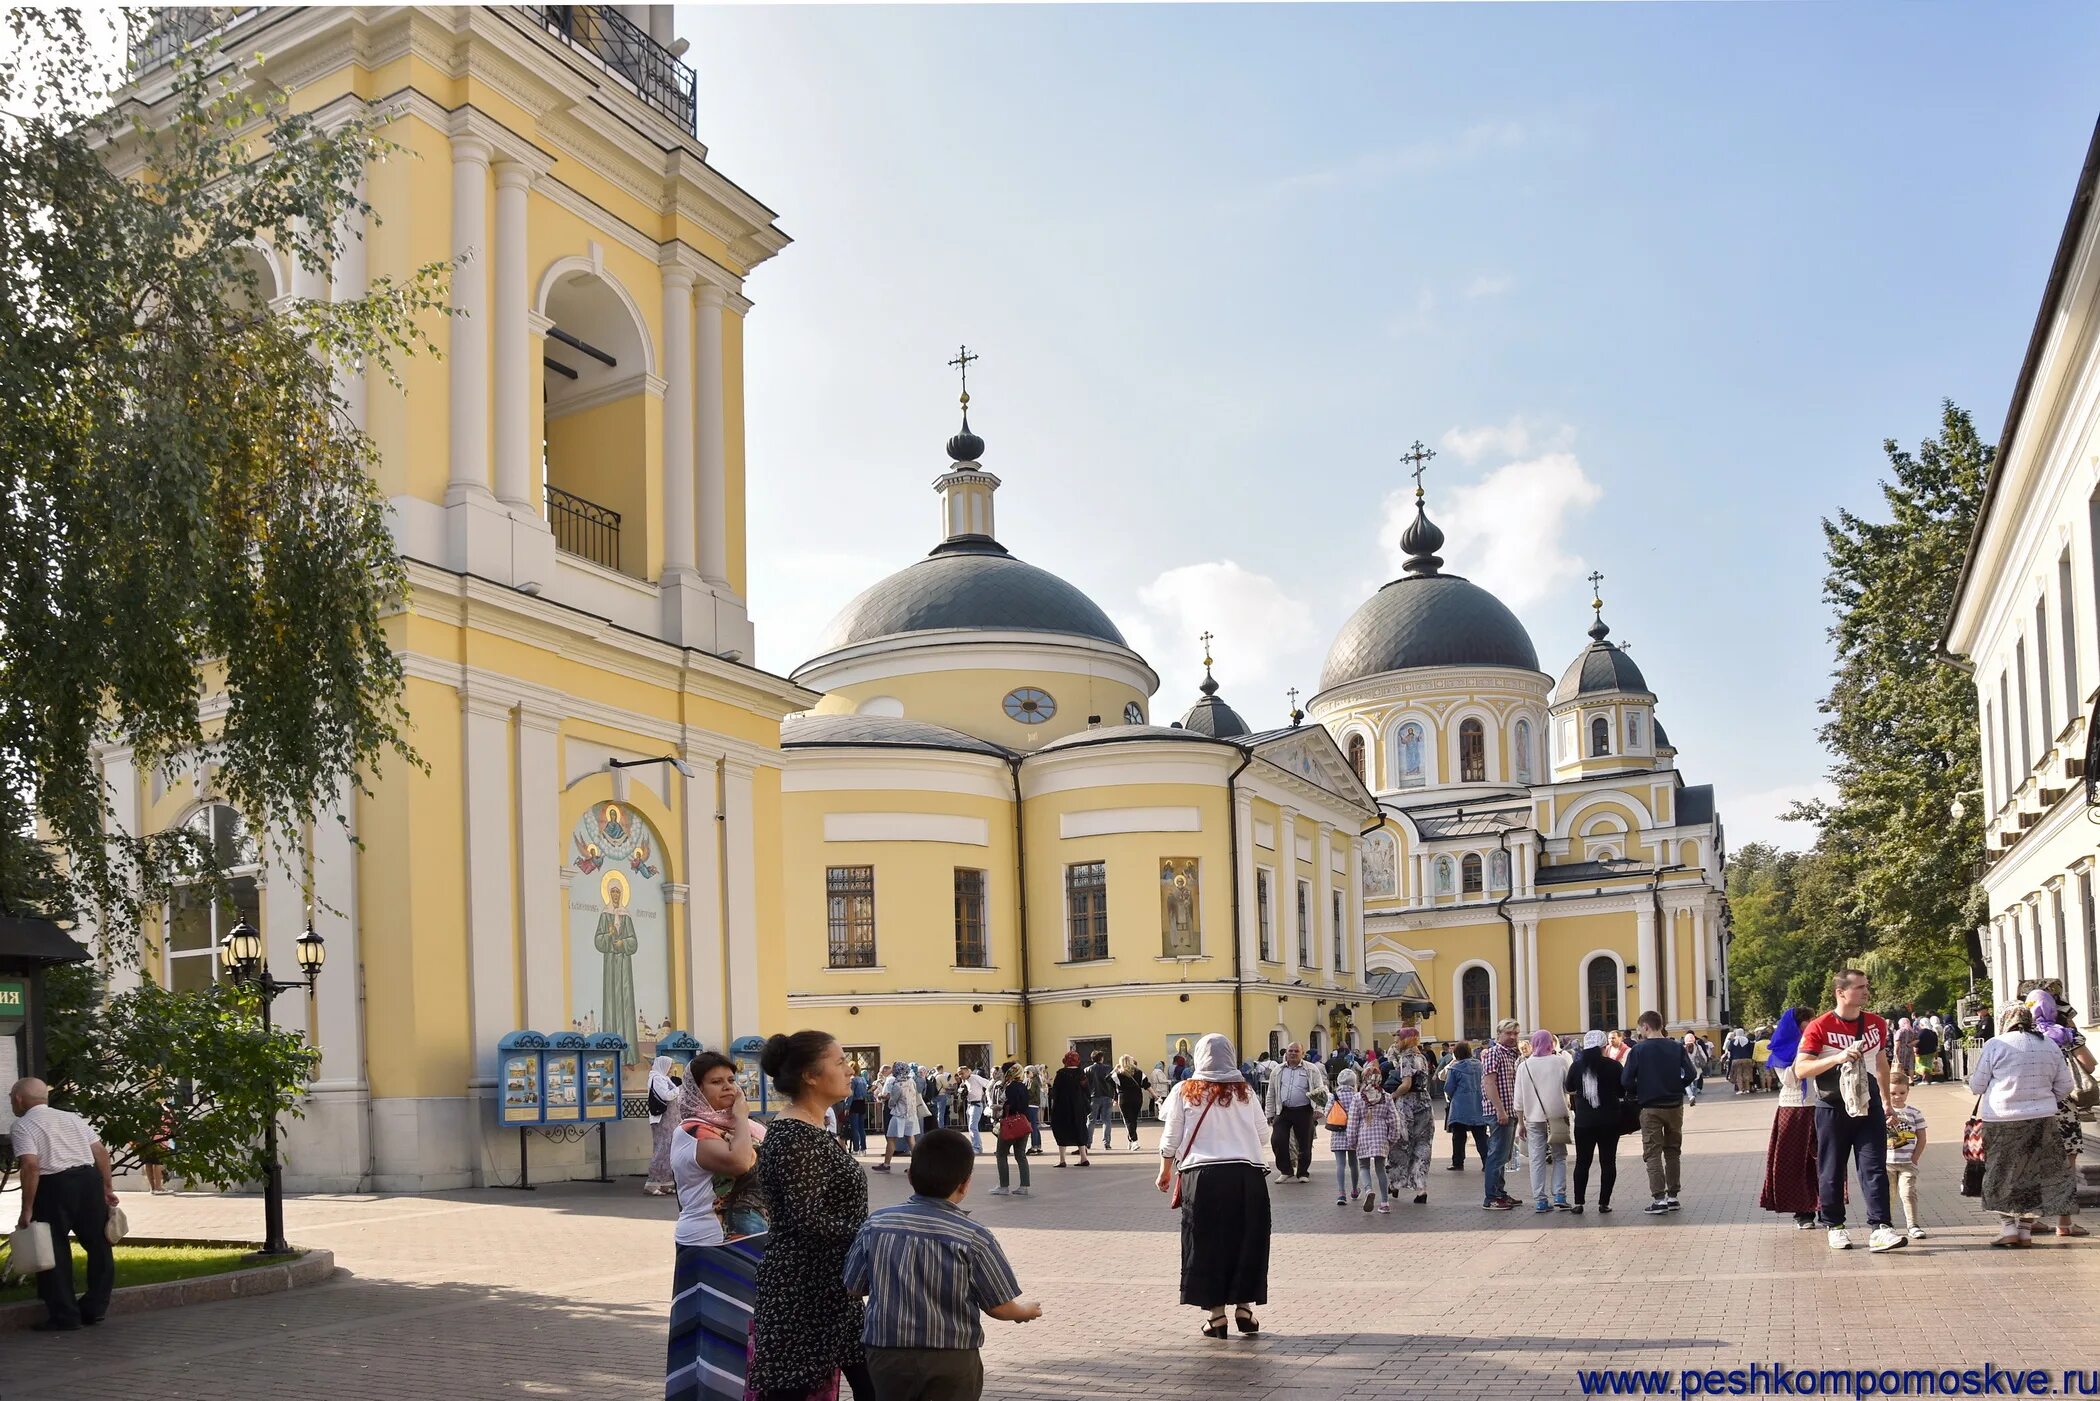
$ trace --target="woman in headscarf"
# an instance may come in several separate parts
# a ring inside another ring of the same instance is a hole
[[[2075,1017],[2069,1006],[2059,1002],[2051,991],[2037,987],[2028,994],[2026,1001],[2034,1015],[2037,1031],[2059,1049],[2069,1062],[2075,1062],[2089,1073],[2095,1068],[2095,1059],[2075,1025]],[[2082,1131],[2075,1106],[2067,1096],[2059,1101],[2057,1121],[2074,1179],[2077,1175],[2077,1161],[2082,1145]],[[2066,1215],[2060,1215],[2055,1233],[2062,1237],[2088,1236],[2089,1230]]]
[[[1816,1095],[1813,1085],[1805,1085],[1793,1068],[1800,1043],[1802,1014],[1794,1008],[1785,1011],[1771,1034],[1765,1067],[1778,1075],[1778,1103],[1767,1147],[1765,1170],[1759,1198],[1762,1210],[1792,1213],[1797,1230],[1810,1230],[1816,1227],[1819,1202],[1815,1109]]]
[[[1271,1233],[1270,1200],[1262,1158],[1269,1129],[1263,1109],[1238,1069],[1229,1039],[1215,1033],[1202,1036],[1195,1048],[1191,1078],[1176,1086],[1168,1098],[1160,1147],[1161,1163],[1156,1185],[1164,1193],[1179,1179],[1181,1220],[1180,1302],[1207,1310],[1202,1335],[1215,1339],[1226,1337],[1228,1309],[1241,1333],[1256,1334],[1260,1326],[1251,1306],[1265,1304]]]
[[[1402,1134],[1390,1161],[1394,1195],[1410,1192],[1414,1205],[1427,1203],[1428,1171],[1434,1152],[1435,1123],[1429,1094],[1433,1073],[1429,1057],[1419,1049],[1419,1032],[1405,1025],[1397,1033],[1385,1062],[1387,1080]]]
[[[926,1111],[915,1068],[903,1062],[896,1062],[876,1092],[884,1105],[885,1129],[883,1161],[871,1171],[891,1172],[894,1155],[902,1151],[907,1160]]]
[[[2043,1216],[2057,1216],[2061,1224],[2077,1212],[2075,1176],[2057,1125],[2059,1106],[2071,1093],[2072,1079],[2066,1057],[2053,1040],[2038,1029],[2035,1009],[2024,1003],[2008,1008],[2001,1018],[2001,1034],[1985,1043],[1969,1078],[1969,1087],[1977,1095],[1985,1148],[1981,1205],[2001,1216],[2001,1231],[1992,1246],[2024,1248],[2031,1244],[2031,1232]]]
[[[1565,1084],[1570,1065],[1550,1030],[1536,1029],[1528,1040],[1529,1055],[1518,1065],[1515,1084],[1515,1107],[1523,1122],[1534,1211],[1541,1214],[1557,1209],[1572,1210],[1567,1194],[1567,1147],[1553,1143],[1554,1121],[1570,1117]]]
[[[1053,1138],[1057,1145],[1059,1158],[1057,1168],[1067,1167],[1066,1154],[1069,1149],[1077,1149],[1079,1166],[1090,1166],[1088,1154],[1091,1138],[1089,1119],[1090,1096],[1077,1050],[1068,1050],[1050,1085],[1049,1116]]]
[[[1148,1088],[1150,1096],[1150,1112],[1156,1119],[1163,1114],[1165,1100],[1174,1082],[1169,1072],[1165,1060],[1160,1060],[1148,1074]]]
[[[669,1113],[680,1096],[679,1081],[673,1072],[674,1059],[667,1055],[657,1055],[652,1062],[647,1090],[647,1104],[652,1143],[652,1152],[643,1189],[646,1195],[671,1195],[675,1190],[669,1157],[672,1130],[677,1122]]]
[[[672,1125],[670,1157],[680,1205],[665,1394],[667,1401],[741,1401],[757,1270],[764,1254],[766,1223],[755,1180],[756,1149],[765,1137],[765,1126],[752,1120],[737,1082],[735,1062],[717,1052],[703,1052],[690,1061],[676,1108],[665,1117]]]
[[[1581,1050],[1567,1069],[1564,1085],[1572,1115],[1572,1134],[1576,1151],[1571,1212],[1580,1215],[1584,1209],[1593,1156],[1598,1160],[1600,1173],[1598,1213],[1609,1214],[1616,1177],[1616,1153],[1623,1126],[1621,1115],[1622,1065],[1608,1055],[1606,1032],[1594,1029],[1585,1034]]]
[[[1914,1075],[1917,1033],[1912,1018],[1905,1016],[1898,1019],[1893,1035],[1893,1048],[1892,1067],[1908,1078]]]

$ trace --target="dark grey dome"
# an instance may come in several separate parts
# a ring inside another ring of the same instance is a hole
[[[1095,639],[1121,647],[1129,645],[1105,612],[1075,586],[1044,570],[1014,558],[994,542],[979,540],[944,545],[929,556],[879,581],[852,600],[829,624],[819,649],[819,655],[877,639],[905,634],[952,630],[1052,632]]]
[[[1042,746],[1038,753],[1077,748],[1091,745],[1132,741],[1207,742],[1213,738],[1177,726],[1120,725],[1090,727],[1062,737]]]
[[[1639,668],[1624,651],[1608,641],[1609,629],[1600,617],[1587,632],[1593,641],[1570,665],[1563,675],[1552,697],[1554,704],[1581,696],[1620,693],[1649,694],[1649,689]]]
[[[1409,574],[1384,586],[1349,617],[1328,652],[1319,685],[1322,692],[1379,673],[1425,667],[1463,665],[1506,667],[1538,672],[1537,652],[1519,620],[1498,598],[1458,575]]]
[[[1005,757],[1011,752],[992,743],[946,727],[902,718],[862,714],[827,714],[809,713],[786,717],[782,722],[782,748],[831,746],[947,749]]]
[[[1673,748],[1666,731],[1660,722],[1656,721],[1654,725],[1654,736],[1655,746],[1658,751]]]
[[[1206,658],[1206,676],[1199,688],[1202,698],[1184,714],[1178,723],[1183,730],[1218,738],[1231,738],[1251,734],[1250,728],[1239,714],[1217,695],[1219,687],[1209,670]]]

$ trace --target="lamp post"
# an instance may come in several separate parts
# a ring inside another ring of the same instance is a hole
[[[223,967],[235,983],[258,992],[261,1020],[266,1037],[272,1028],[271,1006],[278,995],[304,987],[311,1000],[317,976],[325,960],[325,940],[314,930],[310,915],[304,935],[295,943],[297,961],[305,976],[303,983],[274,980],[267,965],[262,934],[244,920],[237,922],[220,943],[220,955]],[[292,1254],[284,1233],[281,1167],[277,1151],[276,1115],[273,1107],[264,1123],[265,1191],[265,1240],[258,1254],[264,1257]]]

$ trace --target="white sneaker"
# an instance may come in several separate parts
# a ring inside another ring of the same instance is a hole
[[[988,1194],[990,1196],[1003,1196],[1010,1195],[1009,1189],[1005,1187],[993,1187]]]
[[[1921,1240],[1927,1238],[1927,1233],[1922,1227],[1913,1226],[1908,1229],[1907,1236],[1912,1240]]]
[[[1030,1189],[1026,1187],[1017,1187],[1008,1195],[1019,1197],[1026,1197],[1030,1196]]]
[[[1880,1253],[1907,1245],[1909,1238],[1889,1225],[1873,1228],[1870,1235],[1869,1248],[1871,1252]]]
[[[1835,1226],[1828,1230],[1827,1239],[1829,1247],[1834,1250],[1845,1250],[1850,1249],[1852,1243],[1847,1229],[1842,1226]]]

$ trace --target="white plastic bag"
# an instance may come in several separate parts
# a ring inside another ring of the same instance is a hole
[[[122,1207],[118,1205],[112,1205],[109,1210],[106,1231],[107,1240],[112,1245],[120,1243],[129,1232],[128,1219]]]
[[[10,1251],[9,1272],[19,1275],[32,1275],[55,1267],[55,1258],[49,1225],[41,1221],[33,1221],[27,1225],[19,1228],[9,1237]]]

